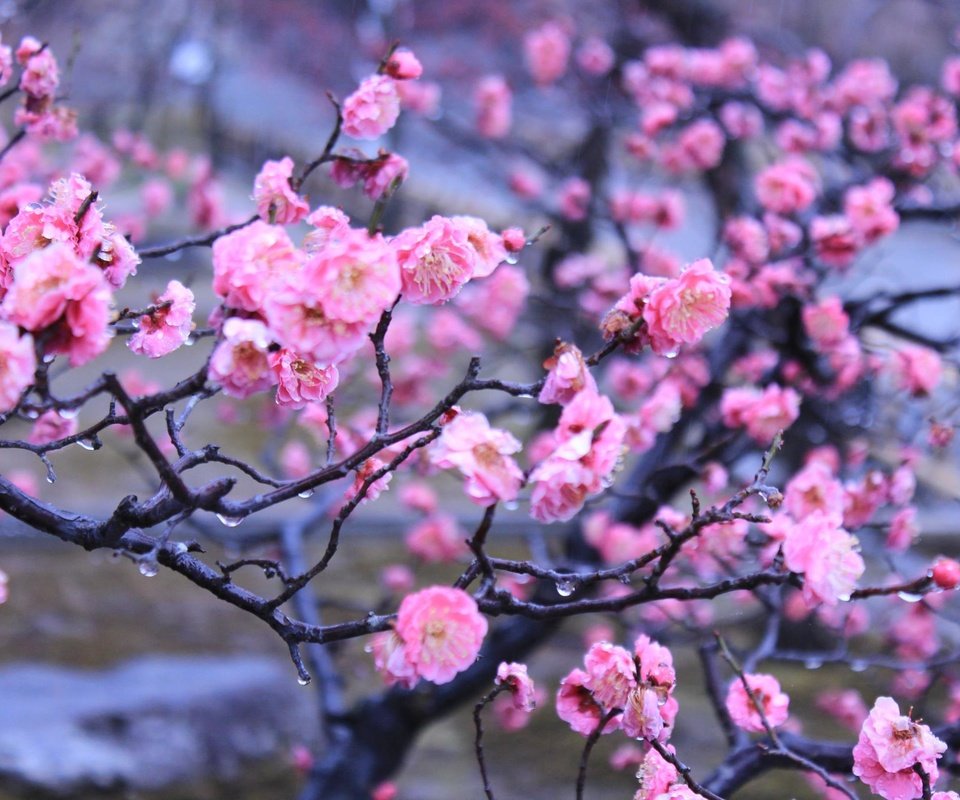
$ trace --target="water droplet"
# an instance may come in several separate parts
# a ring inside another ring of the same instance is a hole
[[[55,354],[45,354],[42,359],[44,364],[49,364],[53,362],[55,358]]]
[[[183,342],[184,346],[190,347],[196,344],[197,338],[191,335],[186,338]]]
[[[811,670],[816,670],[823,666],[823,662],[819,659],[813,658],[809,658],[804,661],[804,665],[806,669]]]
[[[672,350],[667,352],[663,353],[663,356],[669,359],[675,359],[679,354],[679,350]]]
[[[625,574],[618,576],[618,579],[621,584],[629,586],[631,583],[631,576],[628,574]]]
[[[374,649],[371,645],[368,645],[364,646],[363,651],[366,653],[373,653]]]
[[[184,554],[188,552],[188,547],[185,543],[181,542],[177,542],[174,546],[174,552],[178,555]]]
[[[93,451],[97,449],[93,441],[86,439],[81,439],[76,442],[81,448],[89,451]]]
[[[838,600],[841,602],[850,602],[852,598],[852,595],[848,593],[844,594],[838,594]]]
[[[576,581],[571,579],[557,580],[556,587],[557,593],[562,597],[568,597],[572,595],[576,587]]]
[[[235,517],[217,513],[216,516],[219,521],[224,525],[231,528],[238,526],[243,521],[243,517]]]
[[[914,603],[918,602],[923,599],[923,595],[919,594],[911,593],[901,591],[903,592],[898,592],[898,597],[905,602],[910,603]]]
[[[58,414],[61,418],[66,420],[73,419],[77,417],[79,413],[79,408],[66,408],[59,410]]]
[[[518,256],[514,253],[508,253],[503,260],[510,265],[514,265],[518,263]]]
[[[314,489],[308,489],[298,493],[298,497],[302,499],[307,499],[311,498],[314,494]]]
[[[518,502],[514,500],[510,501],[505,501],[503,505],[505,509],[512,511],[517,510],[519,506]]]
[[[298,684],[302,686],[306,686],[310,684],[311,680],[310,676],[302,676],[297,679]]]
[[[859,660],[855,660],[850,662],[850,670],[856,673],[864,672],[868,668],[868,664],[866,662]]]
[[[51,484],[55,483],[56,478],[55,477],[52,473],[48,473],[46,476],[46,481]]]
[[[40,415],[39,411],[33,409],[29,409],[24,412],[26,417],[30,419],[37,419]]]
[[[156,561],[149,559],[144,559],[139,562],[138,567],[140,574],[146,577],[153,577],[157,575],[158,571],[158,566]]]

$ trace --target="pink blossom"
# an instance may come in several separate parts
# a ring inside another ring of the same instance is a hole
[[[458,306],[476,325],[499,340],[505,339],[512,331],[525,305],[530,289],[529,282],[521,269],[511,265],[505,265],[498,268],[490,278],[477,284],[468,286],[458,299]]]
[[[244,398],[270,387],[274,382],[274,376],[270,369],[268,354],[271,338],[266,326],[258,320],[231,317],[224,322],[221,341],[214,350],[209,363],[208,376],[210,380],[221,385],[225,394],[233,397]]]
[[[384,75],[373,75],[363,80],[359,87],[343,102],[343,133],[356,139],[372,140],[378,138],[394,126],[399,116],[400,104],[395,82],[392,78]]]
[[[669,793],[680,777],[675,767],[666,760],[655,749],[649,748],[637,773],[637,778],[640,784],[633,800],[660,800],[665,797],[669,797]],[[673,753],[673,747],[668,744],[667,748]]]
[[[827,352],[841,343],[847,336],[849,329],[849,318],[844,310],[842,300],[836,296],[828,296],[815,305],[805,305],[802,312],[802,318],[805,331],[818,349],[823,352]]]
[[[41,414],[33,424],[28,440],[32,445],[43,445],[72,436],[77,433],[79,427],[77,417],[65,417],[55,410],[51,409]]]
[[[34,98],[54,97],[59,84],[59,71],[56,59],[50,47],[42,48],[38,47],[32,53],[21,58],[21,53],[27,53],[22,41],[18,53],[18,59],[24,66],[19,85],[21,90]]]
[[[895,701],[889,697],[878,697],[861,729],[858,742],[853,751],[854,759],[853,772],[876,793],[888,800],[913,800],[921,795],[921,778],[913,769],[917,764],[926,772],[931,784],[935,783],[939,775],[937,762],[947,745],[932,734],[929,727],[902,715]]]
[[[434,586],[406,596],[399,607],[395,628],[397,636],[402,640],[404,657],[413,668],[416,675],[437,684],[448,683],[459,673],[470,667],[477,657],[488,628],[486,619],[481,615],[473,598],[463,590],[439,586]]]
[[[476,251],[468,239],[470,231],[463,224],[441,216],[434,216],[420,227],[405,230],[395,237],[393,241],[401,271],[403,296],[406,301],[416,304],[438,304],[453,298],[473,275],[477,261]]]
[[[109,344],[110,334],[108,327],[112,295],[100,270],[89,264],[82,263],[68,246],[57,243],[34,252],[14,266],[14,281],[4,300],[2,308],[9,320],[34,332],[57,324],[47,343],[47,352],[68,354],[72,365],[77,366],[102,353]]]
[[[421,77],[423,70],[422,65],[412,51],[405,49],[397,49],[391,54],[386,63],[385,70],[387,75],[398,80],[414,80]]]
[[[173,201],[173,191],[168,181],[164,178],[154,178],[145,182],[141,188],[140,194],[146,215],[151,218],[160,216],[169,209]]]
[[[774,164],[760,172],[756,180],[756,190],[759,201],[767,210],[780,214],[790,214],[804,210],[812,204],[817,194],[817,181],[815,172],[807,162],[798,158],[790,158]]]
[[[520,451],[522,445],[513,435],[505,431],[491,427],[485,416],[475,411],[459,414],[444,426],[442,434],[430,450],[429,456],[432,463],[441,468],[457,468],[466,479],[465,492],[470,499],[479,505],[488,506],[500,501],[511,501],[515,499],[523,482],[523,474],[511,455]]]
[[[896,231],[899,225],[899,216],[892,206],[895,194],[895,187],[887,178],[879,177],[864,186],[851,187],[844,195],[844,213],[852,225],[868,245],[873,242]]]
[[[842,484],[834,478],[829,468],[821,462],[813,462],[806,466],[787,483],[784,494],[784,507],[794,518],[799,520],[816,511],[827,513],[842,513],[844,501],[844,492]]]
[[[839,515],[815,511],[796,523],[784,543],[784,560],[788,570],[804,574],[803,596],[809,608],[820,602],[830,606],[849,598],[865,568],[864,562],[858,551],[860,542],[842,527]]]
[[[773,676],[766,674],[746,674],[745,678],[753,697],[748,694],[742,680],[738,678],[731,683],[725,701],[726,708],[734,724],[746,731],[761,733],[766,730],[760,713],[772,729],[778,727],[786,721],[788,715],[789,697],[782,692],[778,681]]]
[[[533,680],[529,677],[526,665],[517,663],[502,662],[498,667],[495,684],[507,686],[515,708],[528,713],[536,707],[536,690]]]
[[[637,685],[635,668],[631,654],[622,647],[605,642],[600,642],[591,646],[585,657],[584,662],[589,678],[587,684],[595,700],[606,709],[625,708],[629,694]]]
[[[413,572],[407,565],[399,564],[391,564],[384,567],[380,575],[380,583],[389,591],[397,593],[406,593],[410,591],[415,584],[415,577]]]
[[[897,82],[890,72],[888,64],[883,59],[858,59],[847,64],[834,81],[832,103],[838,110],[845,111],[855,106],[870,106],[887,102],[893,97],[897,89]]]
[[[919,537],[919,528],[917,524],[917,509],[911,505],[897,511],[890,520],[886,545],[890,549],[896,552],[905,552]]]
[[[394,303],[400,292],[400,275],[393,250],[380,235],[370,236],[364,230],[345,229],[309,257],[303,266],[303,282],[310,287],[309,292],[319,294],[319,303],[327,317],[345,322],[373,326],[383,312]]]
[[[283,227],[257,220],[252,224],[217,239],[213,245],[213,290],[223,298],[228,307],[250,311],[259,311],[262,307],[269,288],[284,276],[300,270],[301,257]]]
[[[940,381],[943,371],[941,358],[936,351],[920,345],[905,344],[895,350],[890,361],[890,369],[899,387],[908,391],[915,397],[927,396],[934,390]]]
[[[682,343],[693,344],[698,342],[706,332],[719,325],[725,320],[729,311],[731,294],[728,278],[715,270],[709,259],[701,259],[688,266],[677,279],[666,281],[652,290],[643,309],[642,316],[646,323],[652,349],[659,354],[674,354]]]
[[[192,329],[192,315],[195,309],[195,303],[192,291],[183,286],[179,281],[171,280],[168,284],[166,290],[156,301],[157,310],[150,314],[141,316],[138,330],[129,338],[128,345],[131,351],[152,358],[157,358],[168,354],[179,348],[187,339]]]
[[[486,75],[479,80],[474,92],[474,103],[476,111],[475,124],[477,130],[482,136],[495,139],[502,138],[508,134],[512,121],[512,93],[504,77],[500,75]]]
[[[760,111],[755,106],[735,101],[728,101],[719,109],[719,117],[728,135],[733,139],[747,140],[755,137],[763,131],[763,117]]]
[[[399,685],[404,688],[414,688],[419,678],[416,667],[407,657],[405,644],[396,631],[385,631],[374,634],[368,649],[373,655],[375,667],[381,674],[386,685]]]
[[[539,28],[526,33],[523,42],[525,61],[528,70],[536,83],[542,86],[553,84],[566,73],[571,47],[570,38],[562,26],[557,21],[549,21]]]
[[[556,708],[559,718],[568,723],[573,731],[584,736],[589,736],[598,728],[604,712],[593,696],[589,687],[590,677],[588,673],[580,669],[575,669],[562,679],[556,698]],[[611,733],[619,728],[619,717],[614,717],[605,726],[602,733]]]
[[[522,250],[526,245],[526,236],[521,228],[514,227],[503,230],[501,234],[501,238],[503,246],[507,252],[516,253]]]
[[[591,186],[584,178],[574,177],[568,179],[562,183],[558,190],[558,202],[560,214],[570,221],[579,221],[585,219],[589,210],[591,195]]]
[[[339,373],[336,366],[324,366],[316,364],[286,348],[282,348],[269,354],[268,360],[277,388],[276,401],[278,405],[296,409],[303,408],[307,403],[323,401],[339,384]]]
[[[383,492],[387,491],[393,477],[392,472],[386,471],[374,478],[376,474],[381,472],[386,467],[386,463],[378,457],[372,457],[367,459],[356,469],[353,483],[344,494],[345,501],[350,502],[362,494],[359,504],[364,504],[375,501]]]
[[[848,268],[864,245],[862,237],[845,215],[832,215],[828,216],[815,216],[811,222],[809,230],[817,257],[822,262],[828,266],[840,269]]]
[[[727,221],[723,230],[724,239],[734,255],[752,264],[760,264],[768,259],[769,253],[769,246],[766,230],[759,221],[751,217],[734,217]]]
[[[307,233],[304,239],[304,249],[308,252],[314,252],[320,249],[332,238],[336,238],[344,234],[350,228],[350,219],[341,209],[328,206],[320,206],[306,217],[306,222],[315,228]]]
[[[817,708],[833,717],[843,726],[854,731],[859,731],[868,714],[868,710],[859,692],[855,689],[846,689],[844,690],[828,690],[818,693],[816,703]]]
[[[432,514],[437,510],[438,502],[437,492],[426,482],[419,481],[402,487],[399,493],[400,502],[410,509],[428,514]]]
[[[396,87],[402,108],[423,116],[431,118],[437,115],[439,108],[441,96],[441,86],[435,82],[402,80],[398,82]]]
[[[473,250],[475,254],[475,262],[472,278],[488,277],[503,262],[507,255],[502,237],[490,231],[486,223],[480,218],[469,216],[454,216],[449,219],[465,231],[468,244]]]
[[[690,124],[681,130],[678,136],[677,145],[683,153],[691,166],[697,169],[706,170],[716,167],[721,162],[726,138],[721,127],[711,120],[701,119]]]
[[[5,321],[0,321],[0,414],[10,411],[17,405],[23,392],[33,383],[36,362],[33,338],[28,334],[20,335],[17,326]]]
[[[289,157],[285,157],[279,161],[267,160],[255,178],[253,196],[260,218],[267,223],[281,225],[294,224],[306,217],[309,212],[309,204],[292,189],[291,182],[295,162]]]
[[[378,159],[363,171],[363,190],[365,195],[374,200],[378,200],[394,187],[394,183],[398,186],[406,179],[409,172],[409,165],[406,159],[396,154],[389,154],[382,158]]]
[[[586,39],[578,48],[576,54],[576,61],[584,71],[592,75],[603,75],[610,71],[615,61],[615,55],[611,47],[601,38],[594,36]]]
[[[468,535],[450,514],[438,513],[430,516],[414,525],[406,535],[405,542],[408,550],[414,555],[428,563],[445,563],[454,561],[470,553],[466,543]]]
[[[724,425],[731,428],[744,427],[753,439],[764,446],[768,445],[777,433],[788,428],[799,417],[800,396],[791,388],[785,389],[777,384],[770,384],[762,390],[755,388],[727,388],[721,398],[720,409]]]
[[[582,354],[577,346],[561,341],[556,347],[553,356],[544,362],[544,368],[549,370],[546,380],[538,398],[539,402],[547,404],[554,403],[564,405],[572,400],[581,390],[588,389],[597,393],[597,386],[584,361]]]

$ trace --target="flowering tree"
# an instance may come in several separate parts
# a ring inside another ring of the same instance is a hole
[[[324,744],[311,765],[303,798],[386,798],[415,734],[459,704],[475,703],[476,754],[484,792],[496,796],[482,747],[486,706],[506,729],[521,727],[538,702],[585,739],[575,794],[584,796],[589,755],[601,735],[623,739],[613,764],[638,769],[638,800],[727,797],[768,770],[797,769],[829,797],[856,797],[859,785],[888,800],[958,797],[934,788],[960,738],[960,688],[949,593],[960,584],[960,563],[914,552],[920,529],[918,467],[951,454],[954,408],[940,387],[955,375],[957,338],[932,337],[913,309],[960,294],[960,283],[856,294],[854,276],[905,218],[954,219],[960,56],[944,63],[941,87],[901,87],[882,61],[854,61],[836,72],[823,52],[762,59],[751,41],[731,37],[713,47],[576,37],[562,18],[531,28],[522,40],[528,81],[548,93],[564,80],[585,104],[600,86],[617,96],[594,110],[576,150],[589,156],[564,165],[513,139],[512,83],[500,74],[476,77],[472,128],[441,118],[436,129],[509,165],[503,180],[530,208],[551,219],[550,230],[492,229],[479,217],[439,215],[396,230],[383,222],[410,169],[402,154],[343,145],[382,140],[402,113],[433,115],[440,98],[413,52],[395,46],[343,102],[330,96],[337,120],[320,154],[308,163],[268,160],[253,180],[250,218],[227,225],[210,163],[123,132],[108,146],[88,136],[48,156],[41,144],[77,137],[76,117],[57,100],[58,66],[54,52],[33,38],[0,49],[0,73],[17,127],[0,154],[0,400],[5,448],[39,460],[52,484],[84,480],[55,469],[56,454],[75,443],[97,451],[132,442],[153,487],[146,497],[119,492],[99,516],[65,506],[18,469],[0,475],[0,508],[21,524],[87,549],[112,549],[135,561],[145,576],[165,568],[268,625],[289,651],[298,678],[318,685]],[[445,564],[449,579],[424,586],[408,563],[384,570],[389,603],[335,622],[320,617],[314,593],[342,559],[356,509],[394,496],[412,520],[405,540],[413,562]],[[683,684],[707,695],[726,753],[710,773],[693,775],[673,734]],[[791,703],[776,674],[784,664],[829,662],[894,677],[881,695],[871,705],[844,683]],[[687,265],[658,241],[658,234],[684,226],[686,194],[654,182],[698,179],[714,202],[715,242]],[[567,617],[594,617],[582,659],[548,694],[523,662]],[[210,246],[213,285],[192,288],[174,278],[156,298],[137,293],[135,275],[144,262]],[[350,703],[329,644],[357,639],[386,684]],[[241,425],[254,413],[267,446],[257,459],[211,439],[202,408],[225,399],[220,423]],[[180,190],[200,233],[163,246],[133,244]],[[111,218],[103,201],[123,165],[138,175],[145,217]],[[331,180],[370,199],[364,220],[307,199],[308,184],[321,196]],[[124,347],[159,364],[156,381],[103,368],[111,351]],[[847,742],[830,742],[802,732],[815,704],[852,730]],[[246,547],[244,558],[213,563],[186,530]],[[522,515],[532,533],[520,558],[497,527]],[[700,672],[678,673],[672,654],[680,647],[698,652]],[[248,535],[236,525],[276,506],[285,512]],[[799,647],[790,632],[801,619],[819,631],[814,647]],[[270,592],[255,591],[243,579],[255,570],[269,578]]]

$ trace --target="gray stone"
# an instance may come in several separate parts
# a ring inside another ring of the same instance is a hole
[[[244,760],[266,757],[292,742],[313,738],[317,726],[313,693],[298,685],[291,665],[262,658],[225,656],[195,657],[153,656],[137,659],[107,671],[85,671],[43,664],[22,664],[0,668],[0,782],[60,797],[113,788],[150,789],[203,776],[233,777]]]

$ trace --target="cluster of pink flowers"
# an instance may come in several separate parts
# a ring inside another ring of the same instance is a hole
[[[859,543],[856,537],[842,527],[842,520],[839,515],[815,511],[796,521],[789,531],[783,544],[784,562],[789,571],[804,574],[803,596],[809,608],[821,602],[829,606],[849,599],[865,569],[865,564],[859,553]]]
[[[255,179],[253,196],[260,218],[266,222],[284,225],[297,223],[309,214],[309,205],[291,186],[294,164],[290,157],[285,157],[279,161],[266,161]]]
[[[537,706],[537,693],[533,680],[529,677],[526,665],[517,663],[510,663],[504,662],[499,665],[495,681],[495,685],[507,687],[514,707],[518,711],[529,713]]]
[[[501,75],[487,75],[479,80],[474,91],[474,102],[476,109],[475,125],[478,133],[488,138],[499,139],[507,135],[512,123],[512,92],[505,78]]]
[[[406,50],[394,51],[386,62],[382,73],[375,74],[363,80],[358,88],[344,101],[342,109],[344,133],[356,139],[374,140],[380,137],[394,126],[399,116],[400,108],[400,95],[396,82],[420,78],[423,69],[414,55]]]
[[[51,139],[64,142],[77,136],[76,115],[72,110],[55,104],[57,90],[60,83],[59,66],[50,48],[30,36],[25,36],[16,49],[16,59],[22,68],[19,87],[24,96],[23,102],[14,115],[14,123],[24,128],[29,134],[42,140]],[[8,46],[0,58],[0,75],[4,76],[0,83],[5,83],[9,76],[11,68]]]
[[[608,486],[620,461],[627,428],[621,416],[615,413],[611,400],[593,390],[583,389],[566,405],[556,428],[552,433],[545,448],[550,452],[532,471],[529,480],[532,487],[531,500],[531,515],[541,522],[563,521],[572,518],[580,509],[588,497],[598,493]]]
[[[878,697],[861,729],[858,742],[853,751],[854,759],[853,772],[876,793],[888,800],[914,800],[922,795],[922,779],[913,767],[918,766],[927,774],[931,785],[935,784],[939,774],[937,762],[947,745],[932,734],[929,727],[901,714],[897,704],[891,697]]]
[[[584,669],[574,669],[562,680],[556,699],[557,714],[576,732],[586,736],[594,732],[605,715],[618,709],[602,730],[605,735],[621,728],[628,737],[666,742],[670,737],[679,705],[673,696],[676,680],[672,656],[668,649],[643,634],[634,642],[633,651],[605,642],[592,644],[584,659]]]
[[[524,480],[522,471],[511,456],[521,450],[522,445],[513,435],[505,431],[491,427],[485,416],[477,412],[460,413],[444,426],[441,436],[430,448],[430,461],[439,468],[454,468],[459,470],[466,480],[464,490],[472,501],[483,506],[488,506],[500,501],[513,501],[517,496]]]
[[[780,727],[788,718],[789,697],[782,692],[778,681],[773,676],[766,674],[747,674],[743,677],[751,690],[748,694],[743,680],[737,678],[730,684],[725,701],[725,706],[734,724],[746,731],[761,733],[766,730],[764,719],[771,728]]]
[[[800,397],[795,390],[772,383],[762,389],[751,387],[726,388],[721,398],[720,409],[724,425],[731,428],[745,428],[748,434],[759,444],[768,445],[777,433],[786,429],[799,417]]]
[[[618,301],[603,323],[604,335],[608,338],[624,333],[642,319],[642,324],[629,344],[632,349],[639,349],[648,344],[656,354],[674,356],[684,344],[689,345],[698,343],[707,332],[724,322],[730,310],[731,292],[728,278],[715,270],[709,259],[702,259],[691,264],[676,278],[659,278],[638,274],[631,278],[629,292]]]
[[[140,317],[139,328],[128,340],[128,345],[131,351],[153,358],[161,357],[170,353],[179,348],[187,339],[193,327],[192,316],[196,306],[193,293],[177,280],[171,280],[168,284],[165,292],[157,298],[155,310],[151,313]]]
[[[703,796],[692,791],[685,782],[683,777],[673,765],[655,750],[651,748],[643,756],[636,774],[639,783],[639,787],[632,800],[705,800]],[[668,744],[666,748],[671,754],[676,755],[673,746]]]
[[[16,325],[0,320],[0,414],[10,411],[17,405],[23,392],[33,383],[36,362],[33,339],[29,334],[21,335]]]
[[[438,684],[448,683],[458,674],[471,666],[478,656],[488,625],[471,596],[461,589],[433,586],[408,595],[401,601],[393,631],[376,634],[371,644],[376,666],[388,684],[399,684],[411,689],[420,678]]]

